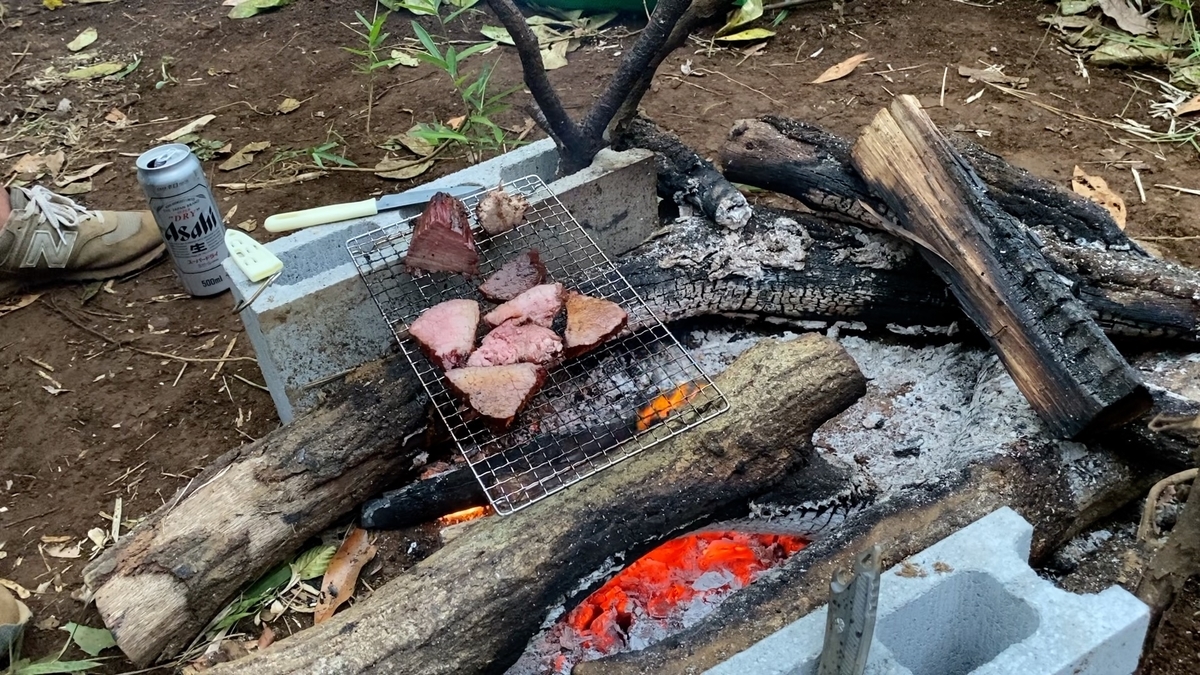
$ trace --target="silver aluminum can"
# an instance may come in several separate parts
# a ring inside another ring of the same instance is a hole
[[[177,273],[187,291],[194,296],[210,296],[227,290],[232,285],[222,266],[228,255],[222,218],[199,161],[185,144],[167,144],[145,151],[136,161],[138,177]]]

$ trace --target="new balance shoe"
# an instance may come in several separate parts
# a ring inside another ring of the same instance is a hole
[[[100,280],[122,276],[144,267],[163,254],[165,247],[158,228],[150,212],[95,211],[86,209],[70,199],[40,186],[29,188],[13,187],[9,191],[12,212],[0,230],[0,298],[27,286],[69,280]]]

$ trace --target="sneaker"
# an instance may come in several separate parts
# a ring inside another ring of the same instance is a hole
[[[0,297],[13,293],[23,286],[67,280],[100,280],[121,276],[142,268],[163,254],[165,246],[151,212],[92,211],[42,186],[29,188],[13,187],[9,192],[12,212],[0,231]]]

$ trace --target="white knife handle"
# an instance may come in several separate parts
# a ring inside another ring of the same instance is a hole
[[[372,198],[360,201],[319,207],[269,216],[264,222],[265,229],[270,232],[283,232],[355,218],[377,215],[377,200]]]

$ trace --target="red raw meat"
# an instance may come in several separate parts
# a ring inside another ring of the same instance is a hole
[[[501,426],[508,426],[537,392],[545,379],[546,371],[543,367],[527,362],[502,366],[466,367],[447,371],[446,375],[451,387],[471,408],[490,421]]]
[[[507,365],[519,362],[541,364],[550,364],[561,355],[563,346],[561,338],[550,329],[532,323],[518,324],[513,321],[507,321],[487,334],[480,345],[467,361],[467,366],[492,366]]]
[[[494,327],[511,320],[520,323],[530,322],[549,328],[563,306],[564,299],[563,285],[558,283],[535,286],[496,308],[484,316],[485,322]]]
[[[410,326],[409,333],[431,360],[446,370],[457,367],[466,362],[474,347],[480,315],[478,302],[471,300],[457,299],[443,302],[423,312]]]
[[[418,270],[453,272],[474,276],[478,274],[478,256],[469,222],[467,209],[461,201],[445,193],[436,193],[424,211],[417,219],[405,261],[406,268],[412,273]]]
[[[506,263],[479,287],[480,292],[491,301],[500,302],[511,300],[520,294],[542,283],[546,276],[546,267],[541,263],[539,252],[535,249],[531,249]]]
[[[627,313],[617,304],[605,299],[592,297],[573,292],[566,299],[567,316],[565,334],[566,356],[573,357],[586,353],[613,337],[625,327],[628,317]]]

